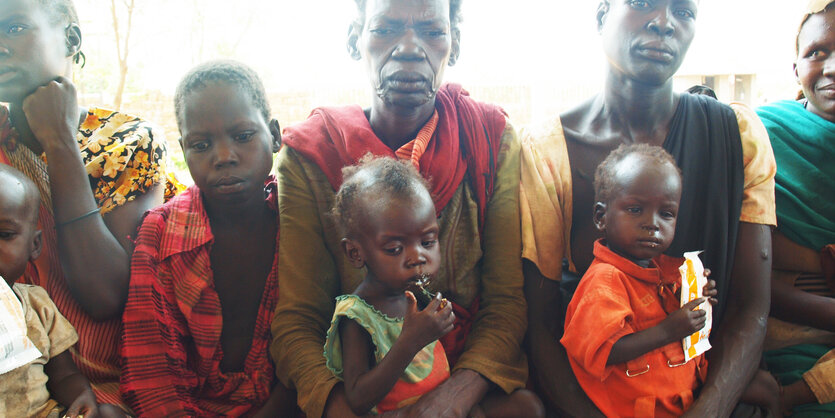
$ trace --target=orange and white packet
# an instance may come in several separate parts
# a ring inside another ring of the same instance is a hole
[[[698,256],[702,251],[684,252],[685,261],[679,268],[681,275],[681,307],[693,300],[703,296],[702,291],[707,282],[707,279],[704,274],[704,268],[701,261]],[[712,306],[707,300],[696,308],[705,310],[706,314],[706,322],[704,328],[683,339],[683,349],[686,361],[698,356],[710,349],[709,337],[712,326]]]
[[[23,308],[17,297],[4,279],[0,278],[0,375],[30,363],[41,356],[40,352],[28,337]]]

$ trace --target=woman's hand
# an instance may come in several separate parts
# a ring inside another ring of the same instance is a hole
[[[440,293],[421,311],[417,311],[417,303],[413,292],[406,291],[406,297],[408,305],[404,320],[403,330],[399,338],[403,338],[410,342],[419,350],[452,330],[455,318],[451,304],[441,297]]]
[[[71,81],[63,77],[59,77],[40,87],[23,101],[22,108],[33,134],[44,150],[48,152],[57,148],[65,148],[69,146],[73,152],[78,153],[75,137],[79,124],[79,111],[76,92],[75,88]]]

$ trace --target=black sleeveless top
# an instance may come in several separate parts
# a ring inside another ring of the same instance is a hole
[[[730,107],[706,96],[682,94],[679,104],[672,121],[670,131],[663,145],[676,161],[682,172],[683,187],[675,238],[666,254],[680,257],[685,251],[706,250],[701,255],[704,266],[712,271],[710,278],[716,281],[719,294],[719,304],[713,308],[717,321],[725,308],[733,263],[743,196],[743,157],[741,141],[736,115]]]

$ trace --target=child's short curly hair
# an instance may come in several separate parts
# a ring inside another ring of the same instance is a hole
[[[266,122],[270,121],[271,111],[263,83],[257,73],[245,64],[231,60],[217,60],[203,63],[190,70],[182,79],[176,89],[174,99],[175,114],[177,123],[181,129],[185,114],[185,99],[187,95],[204,88],[210,84],[220,82],[236,86],[250,97],[255,108],[259,110]]]
[[[362,215],[363,209],[362,202],[367,201],[370,196],[377,196],[389,199],[414,199],[424,193],[429,196],[429,184],[412,164],[408,161],[402,161],[389,157],[379,157],[368,153],[355,165],[342,168],[343,182],[336,195],[334,206],[331,213],[335,221],[342,229],[342,234],[347,237],[353,236],[359,230],[359,220]]]
[[[675,161],[669,153],[661,147],[640,143],[642,144],[623,144],[610,153],[596,169],[594,179],[595,202],[608,202],[612,199],[614,191],[616,187],[615,180],[615,169],[618,164],[630,155],[635,154],[646,157],[659,165],[667,163],[673,166],[680,179],[681,173]]]

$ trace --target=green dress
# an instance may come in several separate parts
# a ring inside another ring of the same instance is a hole
[[[342,295],[336,298],[336,305],[331,325],[327,332],[327,336],[324,351],[327,366],[339,380],[343,380],[343,363],[341,341],[339,331],[339,323],[342,317],[352,319],[368,332],[375,347],[374,355],[376,363],[381,362],[402,332],[403,318],[392,318],[382,313],[356,295]],[[449,377],[449,366],[442,344],[436,340],[423,348],[407,367],[389,393],[372,409],[372,413],[380,413],[400,408],[414,403],[425,393],[430,391]]]

